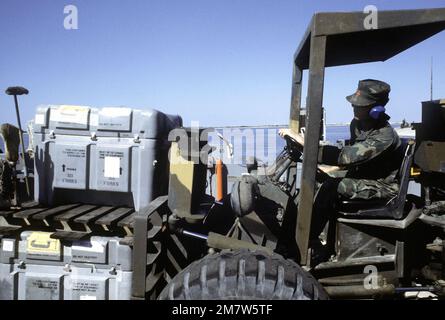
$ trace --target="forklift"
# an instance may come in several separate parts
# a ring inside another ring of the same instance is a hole
[[[230,195],[230,209],[237,232],[233,232],[233,225],[225,234],[236,241],[252,242],[258,248],[248,248],[225,239],[217,243],[217,248],[226,249],[218,253],[212,253],[193,263],[172,279],[160,295],[162,299],[342,299],[385,298],[396,299],[423,296],[444,297],[445,253],[444,248],[445,214],[444,199],[445,147],[445,100],[422,102],[422,122],[414,124],[416,140],[405,141],[404,157],[397,175],[399,190],[397,196],[380,202],[361,200],[344,201],[338,205],[338,215],[329,221],[325,235],[326,245],[333,248],[333,255],[326,261],[315,263],[311,256],[316,255],[317,248],[309,248],[309,237],[319,169],[317,163],[323,111],[324,69],[328,67],[381,61],[385,61],[445,29],[445,8],[421,10],[379,11],[379,28],[369,30],[364,27],[365,14],[360,12],[344,13],[318,13],[314,15],[294,57],[292,89],[289,127],[298,132],[305,126],[304,151],[290,136],[285,136],[287,144],[267,176],[242,176]],[[303,70],[309,70],[306,116],[301,118]],[[421,196],[408,193],[409,182],[421,184]],[[296,187],[296,164],[302,162],[301,185]],[[211,233],[207,241],[210,248],[213,241]],[[229,217],[226,210],[222,215]]]
[[[422,122],[414,124],[415,140],[407,141],[397,177],[399,187],[398,196],[378,204],[361,201],[338,204],[339,212],[326,225],[324,240],[333,253],[324,262],[311,259],[319,253],[309,243],[313,207],[319,176],[317,160],[322,133],[324,70],[329,67],[387,60],[445,29],[445,8],[420,10],[379,11],[378,29],[366,29],[363,23],[367,15],[361,12],[319,13],[314,15],[293,58],[293,75],[289,127],[296,132],[305,129],[304,150],[287,135],[286,146],[271,165],[261,172],[253,164],[234,184],[230,193],[218,192],[217,198],[206,193],[210,173],[221,172],[221,163],[216,167],[207,161],[212,149],[208,143],[209,128],[184,128],[180,117],[166,115],[155,110],[147,111],[124,108],[98,108],[73,106],[47,106],[38,108],[31,133],[34,164],[18,177],[16,190],[25,190],[23,173],[30,188],[32,201],[18,201],[14,207],[0,209],[0,299],[150,299],[173,300],[244,299],[313,300],[340,299],[394,299],[419,298],[421,294],[443,299],[445,293],[445,99],[422,102]],[[301,106],[303,70],[308,70],[307,109]],[[408,194],[409,183],[420,183],[421,195]]]

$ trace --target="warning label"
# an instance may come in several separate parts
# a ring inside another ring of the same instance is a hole
[[[85,279],[77,279],[72,281],[72,287],[73,299],[86,300],[105,300],[105,282],[98,282]]]
[[[59,288],[59,282],[57,281],[52,280],[48,280],[34,279],[36,280],[31,280],[31,286],[35,287],[36,288],[43,289],[58,290]]]
[[[86,282],[74,282],[73,285],[73,291],[81,291],[84,293],[95,293],[98,291],[99,287],[100,286],[96,283]]]
[[[108,151],[99,151],[99,159],[105,159],[105,157],[114,157],[123,158],[124,156],[124,152],[122,151],[110,151],[106,150]]]
[[[74,262],[75,261],[85,261],[87,262],[96,261],[100,258],[96,255],[90,255],[84,254],[86,255],[77,254],[73,254],[72,258]]]
[[[32,277],[27,277],[26,282],[25,299],[30,300],[38,299],[39,300],[56,300],[60,299],[60,278],[53,278],[37,277]]]
[[[85,158],[86,154],[86,153],[85,149],[84,149],[67,148],[63,150],[63,154],[70,158]]]

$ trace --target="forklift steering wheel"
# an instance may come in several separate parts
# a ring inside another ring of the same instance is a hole
[[[289,155],[292,160],[296,162],[301,162],[301,157],[303,152],[303,148],[295,139],[288,135],[284,135],[284,138],[286,142],[286,146],[285,148]]]

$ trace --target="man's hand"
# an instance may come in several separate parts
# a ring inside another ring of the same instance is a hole
[[[297,133],[291,129],[287,128],[285,129],[280,129],[278,133],[283,139],[285,135],[287,135],[296,140],[296,142],[300,144],[302,146],[304,146],[304,135],[300,133]]]

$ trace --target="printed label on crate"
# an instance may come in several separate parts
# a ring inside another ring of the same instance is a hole
[[[58,144],[56,142],[56,157],[53,161],[55,169],[55,187],[75,189],[86,189],[87,155],[87,147],[85,146]]]
[[[61,277],[57,276],[53,278],[38,276],[31,276],[27,275],[26,284],[26,295],[25,299],[51,300],[60,300],[60,278]]]
[[[81,106],[61,105],[51,108],[50,115],[50,121],[56,124],[56,127],[62,128],[88,129],[88,124],[90,109],[89,107]]]
[[[97,176],[97,189],[100,190],[108,191],[129,192],[129,187],[130,172],[129,167],[129,148],[121,148],[101,146],[97,148],[97,169],[98,167]]]
[[[96,241],[91,241],[90,246],[77,245],[81,243],[73,243],[71,248],[72,256],[72,261],[80,262],[84,262],[105,263],[106,261],[106,257],[105,248],[104,244],[102,244]]]
[[[59,281],[52,280],[36,279],[29,279],[29,284],[33,286],[34,287],[45,289],[58,289],[59,287]]]
[[[78,242],[73,242],[72,249],[72,250],[76,250],[84,252],[91,252],[98,253],[102,253],[105,251],[104,244],[100,243],[101,242],[94,241],[88,242],[88,245],[83,246],[81,242],[79,240]]]
[[[73,285],[73,291],[80,291],[85,292],[96,293],[98,290],[99,286],[98,284],[93,282],[79,281],[73,281],[72,287]]]
[[[82,278],[72,279],[72,290],[73,300],[103,300],[106,298],[105,293],[105,278],[103,282],[93,281],[88,279]]]

